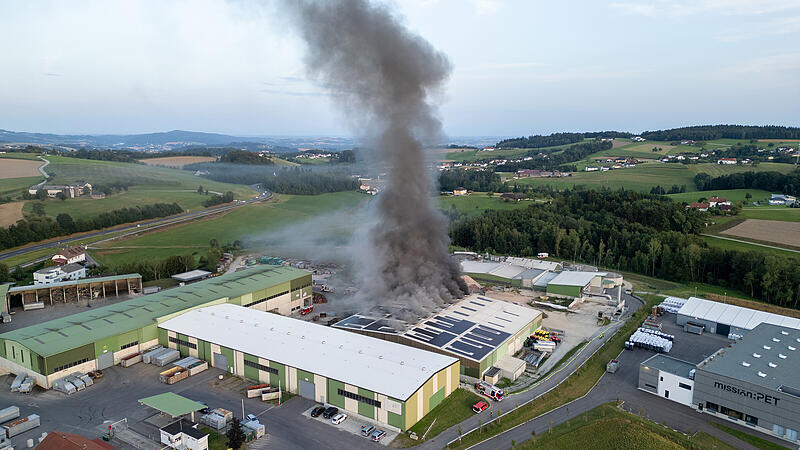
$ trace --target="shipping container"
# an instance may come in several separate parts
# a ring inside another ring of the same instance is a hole
[[[169,349],[169,351],[156,355],[152,360],[153,364],[162,367],[180,358],[180,354],[178,350]]]
[[[10,406],[6,408],[1,410],[0,411],[0,424],[4,423],[17,418],[20,416],[20,409],[16,406]]]
[[[208,369],[208,363],[205,361],[199,361],[188,368],[188,372],[189,376],[192,376],[204,371]]]
[[[192,357],[191,356],[179,360],[174,363],[174,365],[179,367],[186,368],[187,368],[196,363],[200,361],[198,358]]]
[[[187,370],[183,368],[177,366],[162,372],[159,375],[159,380],[163,383],[169,384],[173,384],[178,382],[186,378],[188,378],[189,374]]]
[[[142,361],[144,356],[140,353],[135,353],[133,354],[121,359],[120,364],[123,367],[129,367],[133,365]]]
[[[14,437],[24,432],[40,426],[40,420],[39,416],[35,414],[32,414],[27,417],[18,419],[3,425],[4,428],[8,437]]]

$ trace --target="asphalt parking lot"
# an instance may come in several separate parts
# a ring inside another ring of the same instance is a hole
[[[304,416],[314,421],[317,421],[327,426],[333,427],[339,431],[348,433],[360,437],[365,440],[370,440],[361,434],[362,425],[371,425],[378,429],[385,431],[386,435],[381,439],[380,444],[385,445],[389,445],[396,437],[398,433],[387,428],[375,421],[369,420],[363,417],[357,416],[347,411],[339,410],[348,416],[346,420],[338,425],[331,424],[331,419],[326,419],[321,415],[315,418],[311,417],[311,411],[319,405],[315,405],[303,412]]]
[[[60,392],[38,388],[29,394],[11,393],[9,388],[14,376],[0,376],[0,405],[17,405],[22,415],[37,414],[41,417],[41,426],[10,439],[15,448],[24,448],[27,438],[38,438],[42,432],[61,431],[80,434],[90,438],[100,437],[107,429],[108,423],[127,418],[129,428],[146,437],[151,438],[157,449],[158,428],[145,420],[157,412],[138,403],[138,399],[166,392],[174,392],[196,401],[204,402],[213,408],[222,407],[241,417],[244,404],[244,414],[254,414],[266,427],[267,435],[264,442],[269,448],[298,449],[330,448],[333,442],[339,448],[359,449],[376,448],[380,445],[360,436],[342,432],[334,426],[314,420],[302,414],[316,404],[312,401],[299,397],[292,397],[279,406],[254,399],[247,399],[244,390],[247,383],[235,377],[226,376],[221,382],[217,377],[225,372],[213,368],[172,385],[158,382],[158,375],[164,368],[142,363],[127,368],[117,366],[104,370],[104,376],[92,386],[68,396]],[[115,439],[112,444],[121,448],[133,447]]]

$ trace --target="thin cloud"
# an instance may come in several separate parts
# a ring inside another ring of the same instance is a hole
[[[729,30],[729,31],[716,37],[717,41],[732,43],[769,36],[792,34],[800,32],[800,15],[793,17],[786,17],[770,21],[757,27],[751,27],[744,29]]]
[[[791,10],[800,9],[800,0],[672,0],[657,0],[648,2],[614,2],[611,6],[625,13],[650,17],[682,17],[707,13],[730,15],[760,15],[776,13]]]
[[[59,77],[63,76],[62,74],[58,73],[49,72],[45,72],[41,74],[44,76],[51,77]]]

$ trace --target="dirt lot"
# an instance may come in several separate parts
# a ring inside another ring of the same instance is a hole
[[[800,247],[800,222],[789,222],[768,220],[750,219],[746,219],[744,222],[722,232],[721,234],[787,245],[795,247]]]
[[[20,159],[2,158],[0,161],[0,179],[39,176],[41,173],[37,170],[43,163],[42,161],[26,160]]]
[[[11,202],[13,203],[0,204],[0,227],[7,227],[14,224],[19,220],[23,218],[22,209],[24,202]]]
[[[193,156],[177,156],[173,157],[151,158],[139,160],[147,165],[156,166],[163,166],[168,167],[181,168],[186,165],[194,163],[215,161],[217,159],[213,157]]]

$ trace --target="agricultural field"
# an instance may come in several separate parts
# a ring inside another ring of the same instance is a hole
[[[571,177],[559,178],[526,178],[513,181],[520,185],[548,185],[558,188],[570,188],[578,185],[582,185],[592,188],[626,189],[649,192],[652,187],[659,185],[667,189],[673,185],[685,186],[687,192],[696,191],[694,183],[694,176],[699,173],[707,173],[713,177],[731,173],[736,173],[750,171],[776,171],[788,174],[795,167],[789,164],[771,163],[763,163],[757,166],[726,166],[709,163],[688,165],[671,163],[649,162],[640,164],[633,168],[620,169],[603,172],[584,172],[574,173]]]
[[[88,198],[70,199],[65,201],[50,199],[45,201],[45,210],[48,215],[55,216],[62,212],[70,213],[74,218],[93,216],[108,210],[160,202],[167,203],[176,202],[185,209],[198,209],[207,197],[196,192],[197,188],[202,185],[208,191],[221,193],[232,191],[236,199],[244,199],[254,197],[258,193],[248,186],[223,183],[197,177],[187,171],[138,164],[90,160],[53,156],[47,158],[52,162],[46,169],[53,177],[50,183],[57,184],[85,181],[96,186],[111,185],[118,183],[130,184],[128,190],[96,200]],[[29,212],[33,206],[29,203],[23,211]]]
[[[0,161],[0,179],[20,178],[29,177],[36,177],[41,175],[38,168],[45,163],[40,160],[34,160],[18,158],[2,158]]]
[[[439,204],[442,211],[447,212],[454,206],[459,213],[470,215],[479,215],[484,211],[489,209],[500,210],[507,210],[524,208],[533,203],[533,200],[510,201],[505,201],[497,197],[488,197],[485,193],[475,192],[467,196],[443,196],[439,197]]]
[[[0,159],[20,159],[29,160],[42,161],[38,158],[39,154],[37,153],[19,153],[13,152],[15,153],[4,153],[0,154]]]
[[[737,217],[741,218],[750,219],[772,220],[794,222],[800,222],[800,208],[791,208],[784,206],[764,206],[762,207],[744,207]]]
[[[250,204],[227,213],[169,228],[165,230],[99,244],[99,248],[90,253],[103,264],[112,266],[144,259],[158,259],[181,253],[186,254],[202,251],[208,248],[210,239],[216,239],[221,243],[244,240],[252,239],[271,231],[276,231],[294,223],[304,222],[329,212],[337,212],[345,213],[364,201],[368,201],[369,197],[356,192],[342,192],[313,196],[278,195],[276,201]]]
[[[702,237],[709,247],[719,248],[725,250],[747,251],[764,253],[778,256],[791,257],[800,259],[800,252],[787,249],[772,248],[741,241],[735,241],[728,239],[724,239],[720,237],[707,235]]]
[[[549,152],[567,148],[574,144],[566,144],[564,145],[538,148],[521,148],[499,149],[488,151],[465,149],[454,149],[445,154],[444,161],[465,162],[492,159],[506,159],[517,158],[525,156],[528,152],[535,151]],[[591,141],[594,139],[588,139],[584,141]]]
[[[666,195],[670,198],[678,202],[696,202],[701,198],[707,199],[714,196],[718,197],[722,197],[734,203],[739,202],[746,204],[752,204],[752,202],[759,202],[766,201],[770,198],[771,192],[755,189],[732,189],[730,190],[704,191],[687,192],[685,193]],[[751,199],[747,200],[746,196],[749,192]]]
[[[762,242],[767,242],[787,246],[800,248],[800,222],[792,222],[752,219],[747,219],[742,222],[719,233],[724,235]]]
[[[151,166],[155,166],[175,168],[182,168],[186,165],[195,163],[216,161],[216,157],[194,156],[173,156],[171,157],[151,158],[141,159],[140,162]]]
[[[14,224],[19,220],[23,218],[22,212],[23,202],[13,202],[11,203],[0,204],[0,227],[8,227]]]
[[[36,176],[34,177],[8,178],[4,179],[0,179],[0,196],[10,196],[19,194],[30,187],[39,183],[44,179],[40,176]]]

